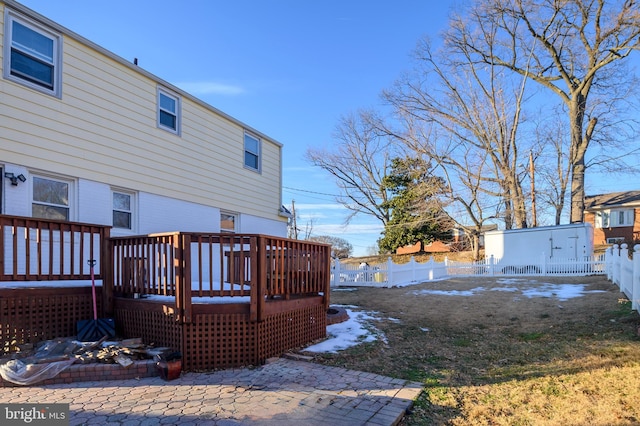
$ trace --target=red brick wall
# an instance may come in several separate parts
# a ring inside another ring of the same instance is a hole
[[[595,217],[594,213],[588,212],[585,213],[585,222],[591,223],[594,227],[594,245],[602,245],[607,244],[607,238],[624,238],[628,244],[634,244],[634,242],[640,241],[640,214],[636,211],[634,222],[634,226],[605,228],[599,228],[595,226]]]

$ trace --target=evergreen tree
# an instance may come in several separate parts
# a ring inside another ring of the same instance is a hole
[[[431,175],[428,163],[420,158],[396,158],[392,160],[390,174],[384,177],[383,182],[386,188],[391,195],[385,206],[391,210],[391,218],[386,225],[378,244],[381,253],[394,252],[397,248],[419,242],[427,243],[446,236],[450,227],[448,217],[444,212],[437,195],[444,190],[444,179]]]

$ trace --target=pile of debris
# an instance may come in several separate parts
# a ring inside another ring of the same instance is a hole
[[[31,384],[45,379],[54,377],[72,364],[84,364],[95,363],[118,364],[125,368],[131,366],[136,360],[154,359],[158,361],[178,357],[179,353],[167,347],[156,347],[152,345],[145,345],[140,338],[111,341],[106,336],[95,342],[81,342],[72,338],[49,340],[41,342],[37,345],[29,344],[18,345],[19,350],[0,357],[0,376],[7,381],[19,384]]]

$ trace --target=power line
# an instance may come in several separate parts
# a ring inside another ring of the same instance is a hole
[[[282,188],[285,189],[292,191],[309,193],[334,197],[339,197],[339,195],[332,194],[315,191],[308,190],[295,188],[283,186]]]

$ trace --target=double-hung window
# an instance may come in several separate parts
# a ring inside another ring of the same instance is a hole
[[[157,103],[158,105],[158,126],[161,128],[177,134],[180,134],[180,115],[181,103],[179,97],[162,89],[158,89]]]
[[[55,96],[61,97],[60,83],[61,79],[61,36],[31,22],[17,16],[7,10],[5,17],[4,61],[3,68],[4,78],[21,83],[27,86]]]
[[[70,212],[72,192],[72,182],[45,177],[33,176],[32,181],[32,217],[39,218],[68,221],[70,220]]]
[[[134,230],[134,194],[122,191],[114,190],[112,193],[112,223],[113,227],[126,230]]]
[[[595,224],[597,228],[605,228],[629,226],[633,226],[634,220],[634,209],[621,209],[619,210],[604,210],[596,213],[596,217]]]
[[[255,171],[260,172],[261,168],[261,143],[260,139],[250,134],[245,132],[244,137],[244,163],[245,167]]]

